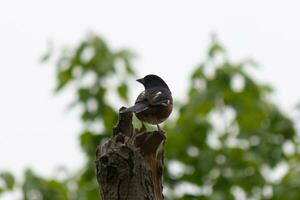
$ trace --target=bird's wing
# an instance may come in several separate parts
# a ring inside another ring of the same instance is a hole
[[[143,111],[149,108],[148,100],[146,95],[146,91],[145,91],[141,93],[137,98],[134,106],[132,106],[121,111],[121,113],[132,112],[138,113]]]
[[[138,113],[146,110],[151,106],[166,106],[171,103],[172,103],[172,98],[171,93],[170,91],[163,88],[155,88],[151,89],[148,89],[142,92],[137,98],[135,102],[135,105],[125,109],[121,111],[121,113],[132,112]]]
[[[153,90],[149,90],[146,94],[149,105],[153,106],[162,105],[166,106],[167,105],[171,103],[172,103],[172,98],[171,93],[170,91],[163,88],[154,88]]]
[[[124,113],[131,112],[138,113],[143,111],[149,108],[149,106],[143,103],[136,103],[135,105],[125,109],[119,112]]]

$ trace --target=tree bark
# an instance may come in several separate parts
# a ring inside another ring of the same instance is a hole
[[[147,132],[143,126],[141,129],[134,129],[132,122],[132,113],[119,113],[119,120],[117,125],[113,129],[113,137],[103,144],[98,146],[96,153],[96,162],[97,178],[99,185],[101,197],[102,200],[163,200],[162,187],[162,174],[164,157],[163,148],[158,147],[162,147],[165,140],[165,135],[163,131],[159,131]],[[124,107],[120,109],[121,111]]]

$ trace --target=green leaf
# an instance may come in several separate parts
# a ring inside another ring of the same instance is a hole
[[[121,98],[122,99],[127,102],[128,100],[128,87],[126,83],[121,83],[123,84],[120,84],[117,88],[118,93]]]
[[[218,43],[214,43],[209,49],[208,54],[210,58],[211,56],[211,58],[215,56],[217,54],[221,54],[225,53],[225,49]]]
[[[2,189],[12,190],[14,187],[15,183],[15,179],[13,175],[11,173],[7,172],[1,172],[0,175],[0,179],[2,179],[4,181],[5,185]]]
[[[59,91],[73,79],[72,72],[72,71],[69,67],[69,69],[59,71],[58,74],[58,85],[56,89],[56,91]]]

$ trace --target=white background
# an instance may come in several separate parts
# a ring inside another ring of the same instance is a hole
[[[259,80],[273,85],[276,91],[274,99],[286,113],[291,114],[295,104],[300,100],[299,86],[300,58],[299,54],[300,42],[300,22],[299,1],[262,1],[256,0],[248,1],[232,0],[222,1],[212,0],[208,1],[192,0],[187,1],[165,0],[154,0],[150,1],[134,0],[87,1],[55,0],[48,1],[36,0],[19,1],[13,0],[0,2],[0,171],[6,169],[12,171],[20,176],[26,167],[31,167],[39,173],[45,175],[53,175],[58,166],[65,166],[74,171],[84,162],[84,158],[79,149],[78,138],[80,127],[78,112],[68,112],[66,108],[72,97],[72,90],[57,96],[52,95],[55,81],[54,65],[42,66],[39,62],[40,55],[45,52],[48,38],[52,40],[58,49],[65,44],[73,45],[91,31],[101,34],[114,48],[129,47],[139,55],[136,66],[140,76],[150,73],[159,74],[167,81],[175,96],[180,98],[185,95],[190,73],[198,63],[204,59],[206,50],[210,41],[210,33],[217,33],[222,42],[228,50],[230,56],[235,60],[242,58],[253,58],[259,62],[260,68],[252,74]]]

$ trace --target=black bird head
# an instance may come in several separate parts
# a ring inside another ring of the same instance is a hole
[[[146,90],[147,89],[158,87],[161,87],[165,88],[169,90],[169,87],[168,86],[163,79],[156,75],[152,74],[148,75],[147,74],[144,78],[138,79],[136,80],[139,82],[143,84]]]

